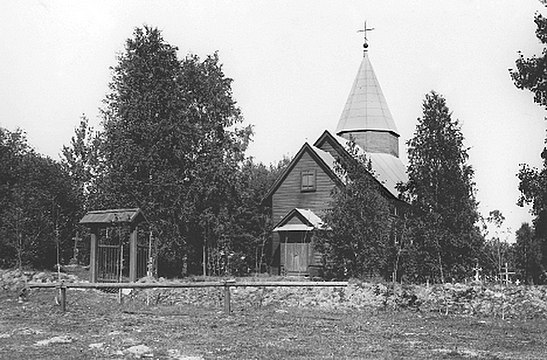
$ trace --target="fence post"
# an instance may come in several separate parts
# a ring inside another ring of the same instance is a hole
[[[231,297],[230,284],[234,284],[236,280],[228,280],[224,281],[224,309],[226,314],[230,314],[231,312]]]
[[[66,289],[67,289],[66,285],[63,284],[65,283],[61,283],[60,288],[60,292],[61,298],[60,300],[61,304],[61,308],[62,312],[65,312],[66,310]]]

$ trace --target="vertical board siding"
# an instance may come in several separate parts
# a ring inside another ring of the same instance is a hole
[[[331,199],[331,193],[335,185],[334,181],[327,174],[316,162],[307,151],[306,151],[272,196],[272,209],[273,223],[276,224],[289,212],[295,208],[309,209],[321,218],[326,210],[330,205]],[[284,236],[278,233],[274,233],[273,249],[274,255],[277,252],[278,257],[274,256],[272,269],[272,273],[279,274],[280,270],[285,267],[286,263],[285,254],[289,249],[285,249]],[[316,190],[312,192],[301,192],[301,177],[302,171],[316,170]],[[306,260],[308,265],[315,265],[321,263],[321,255],[316,252],[313,248],[313,244],[307,242],[308,251],[308,255]],[[290,223],[300,223],[300,220],[295,217],[288,222]]]
[[[357,144],[367,152],[376,153],[387,153],[398,157],[399,155],[398,137],[390,133],[382,132],[359,132],[357,133],[351,133],[355,140],[356,145]]]
[[[272,207],[273,223],[276,224],[291,210],[295,208],[309,209],[321,217],[331,201],[331,191],[335,185],[333,181],[306,151],[301,158],[279,187],[272,197]],[[316,169],[316,191],[310,192],[301,192],[301,171]]]

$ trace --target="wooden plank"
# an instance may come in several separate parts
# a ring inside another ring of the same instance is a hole
[[[90,288],[94,289],[105,288],[137,288],[141,289],[160,288],[195,288],[218,287],[225,287],[227,283],[223,282],[178,283],[174,282],[172,283],[61,283],[66,288]],[[265,281],[263,282],[251,282],[229,283],[228,287],[345,287],[349,283],[345,281],[334,282],[302,281]],[[30,288],[57,288],[62,285],[58,283],[33,283],[31,282],[26,285]]]
[[[231,294],[230,287],[304,287],[308,288],[315,287],[345,287],[349,284],[346,282],[306,282],[302,281],[286,282],[267,282],[245,283],[235,283],[235,279],[221,282],[185,283],[63,283],[27,283],[28,288],[55,288],[60,289],[60,293],[61,311],[66,312],[66,290],[69,288],[116,288],[120,289],[120,296],[119,300],[121,304],[121,288],[142,288],[146,289],[159,288],[193,288],[220,287],[224,287],[224,309],[226,314],[231,314]]]
[[[137,227],[133,226],[131,229],[130,241],[129,250],[129,281],[134,283],[137,279],[137,253],[138,255],[137,248],[137,238],[138,234]]]
[[[97,270],[98,263],[97,259],[98,251],[98,227],[91,227],[90,246],[90,282],[94,283],[97,282],[97,277],[98,271]]]

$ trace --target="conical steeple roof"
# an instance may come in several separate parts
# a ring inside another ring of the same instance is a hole
[[[352,132],[379,131],[392,133],[398,137],[399,135],[394,121],[381,88],[368,57],[368,52],[365,50],[359,69],[337,127],[335,132],[339,135],[343,135]]]

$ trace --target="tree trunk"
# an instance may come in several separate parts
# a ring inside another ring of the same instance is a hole
[[[442,262],[440,249],[438,249],[438,259],[439,265],[440,277],[441,283],[445,283],[443,270],[443,266]]]

